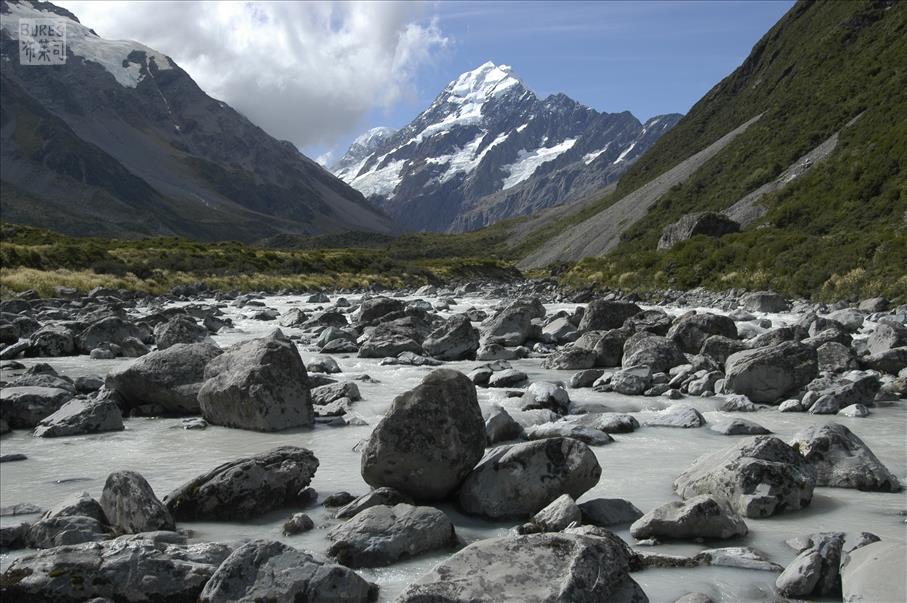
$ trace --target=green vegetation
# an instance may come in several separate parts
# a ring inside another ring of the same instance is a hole
[[[520,274],[507,262],[476,257],[482,249],[474,249],[471,255],[463,254],[441,258],[421,257],[406,258],[404,253],[392,253],[389,249],[363,248],[290,250],[270,249],[233,242],[204,243],[175,238],[155,238],[128,240],[71,237],[32,227],[3,224],[0,248],[0,285],[6,292],[33,289],[44,295],[52,295],[56,286],[72,287],[85,291],[97,286],[135,289],[155,293],[165,292],[177,285],[201,282],[214,289],[262,290],[301,289],[324,287],[363,287],[373,285],[397,287],[481,277],[507,279],[517,278]],[[410,250],[410,246],[402,245],[400,250]]]

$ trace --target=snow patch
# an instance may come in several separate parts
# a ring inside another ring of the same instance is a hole
[[[18,19],[23,18],[45,18],[60,19],[66,22],[66,43],[68,51],[74,55],[99,64],[114,77],[119,84],[125,87],[134,88],[145,78],[141,71],[143,65],[128,61],[127,57],[134,51],[144,52],[149,63],[153,60],[159,70],[168,70],[174,67],[169,58],[146,46],[134,41],[112,40],[101,39],[86,26],[46,10],[38,10],[29,1],[19,3],[8,3],[9,12],[0,16],[0,26],[14,39],[18,40]]]
[[[502,168],[508,174],[503,183],[502,190],[510,188],[532,176],[536,169],[543,164],[552,160],[573,147],[577,139],[568,139],[552,147],[544,147],[530,151],[521,150],[518,154],[518,161]]]
[[[403,159],[404,160],[392,161],[380,169],[376,169],[354,178],[348,183],[354,188],[367,197],[376,196],[393,197],[393,192],[400,180],[400,175],[409,160]],[[379,159],[378,166],[381,162]]]
[[[597,151],[591,152],[583,156],[583,160],[586,165],[588,165],[594,161],[598,156],[607,151],[611,143],[608,143],[604,148]]]
[[[615,165],[623,161],[633,149],[636,145],[636,142],[633,142],[628,148],[624,150],[612,164]]]

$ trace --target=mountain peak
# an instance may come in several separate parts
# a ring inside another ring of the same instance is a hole
[[[522,80],[515,74],[509,65],[497,65],[489,61],[475,69],[464,73],[448,85],[446,90],[448,93],[447,102],[461,104],[486,100],[515,85],[522,85]]]

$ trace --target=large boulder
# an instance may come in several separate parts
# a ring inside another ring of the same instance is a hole
[[[214,558],[210,555],[196,555],[193,546],[168,545],[145,539],[122,537],[115,540],[70,546],[60,546],[24,556],[14,560],[0,578],[4,600],[30,602],[75,603],[101,597],[111,601],[126,601],[140,603],[196,601],[203,588],[223,558]]]
[[[361,468],[363,479],[373,487],[390,486],[418,500],[441,500],[454,491],[482,456],[486,442],[485,428],[474,385],[470,379],[461,373],[447,369],[438,369],[427,375],[419,386],[396,397],[384,417],[374,429],[362,453]]]
[[[547,409],[561,415],[567,414],[570,406],[570,398],[566,389],[561,384],[539,381],[531,384],[522,395],[519,405],[519,410]]]
[[[708,493],[746,517],[760,518],[786,511],[798,510],[810,504],[816,482],[815,471],[796,451],[781,440],[772,436],[753,436],[742,440],[725,449],[701,456],[674,481],[674,490],[684,499]]]
[[[627,367],[641,365],[648,365],[653,372],[666,372],[672,368],[686,363],[687,361],[682,351],[674,340],[659,336],[646,331],[641,331],[628,338],[624,345],[621,365]]]
[[[422,344],[430,332],[430,325],[418,316],[408,316],[382,323],[373,329],[367,339],[361,346],[358,353],[359,357],[366,358],[378,358],[395,357],[402,353],[407,352],[418,354],[422,354]]]
[[[771,291],[758,291],[745,294],[741,300],[743,307],[752,312],[767,312],[771,313],[784,312],[790,309],[790,304],[783,296]]]
[[[704,343],[710,336],[717,335],[734,339],[738,337],[736,325],[731,317],[709,313],[689,313],[678,318],[667,333],[667,337],[674,340],[683,352],[694,354],[699,353]]]
[[[505,346],[520,346],[534,333],[532,319],[540,317],[535,304],[517,300],[500,311],[483,330],[483,338],[486,344],[496,343]],[[544,316],[544,307],[541,312]]]
[[[296,346],[278,330],[266,337],[246,341],[235,345],[210,361],[205,369],[205,382],[197,394],[203,416],[210,424],[267,432],[312,425],[314,418],[306,370]]]
[[[595,498],[586,501],[578,505],[581,511],[583,523],[595,526],[606,527],[632,523],[644,515],[641,511],[629,501],[622,499],[616,499]]]
[[[571,533],[544,533],[515,536],[506,536],[480,540],[471,544],[446,560],[409,586],[397,599],[397,603],[416,603],[466,601],[557,601],[577,603],[592,603],[604,601],[615,603],[646,603],[648,599],[637,583],[629,575],[630,551],[617,537],[604,538]]]
[[[139,340],[148,339],[150,333],[130,322],[115,316],[110,316],[92,323],[79,335],[79,343],[82,350],[87,353],[103,344],[114,344],[120,347],[127,338],[134,338]]]
[[[122,533],[135,533],[159,530],[174,530],[174,522],[170,513],[155,495],[153,490],[144,477],[134,471],[117,471],[108,476],[99,502],[110,525]]]
[[[625,321],[640,312],[641,308],[634,303],[617,301],[601,300],[594,300],[587,305],[578,327],[579,332],[584,333],[588,331],[617,329],[623,325]]]
[[[319,464],[313,453],[307,449],[290,446],[283,446],[258,455],[227,462],[193,479],[174,490],[164,498],[164,503],[176,520],[240,520],[252,518],[295,502],[311,481]]]
[[[465,512],[494,519],[529,516],[537,512],[564,493],[570,494],[575,500],[596,484],[601,476],[601,468],[593,452],[586,444],[572,438],[557,437],[499,447],[490,450],[465,480],[458,495],[459,504]]]
[[[163,350],[173,345],[181,343],[196,343],[204,341],[208,339],[209,335],[208,329],[202,325],[197,324],[194,319],[186,315],[177,315],[168,320],[157,325],[154,330],[154,338],[159,350]]]
[[[339,519],[349,519],[369,508],[380,505],[393,506],[401,503],[412,504],[412,499],[392,488],[382,487],[373,490],[366,494],[359,497],[338,509],[334,516]]]
[[[103,523],[92,517],[76,515],[66,515],[54,517],[43,518],[29,526],[25,538],[25,542],[29,548],[42,549],[100,541],[109,539],[111,535]]]
[[[444,325],[433,331],[423,343],[422,348],[426,354],[437,359],[451,361],[474,357],[479,347],[479,333],[472,325],[468,317],[464,314],[456,314],[449,318]]]
[[[202,603],[222,603],[262,601],[343,601],[353,603],[363,603],[374,599],[377,589],[353,571],[345,567],[321,561],[309,554],[276,541],[255,540],[244,544],[231,553],[216,570],[206,584],[198,600]]]
[[[548,356],[544,361],[542,365],[544,368],[556,370],[575,370],[590,369],[596,365],[597,355],[595,351],[573,346],[562,349]]]
[[[26,353],[31,356],[48,357],[54,357],[75,355],[77,352],[76,339],[71,329],[65,325],[55,324],[43,326],[29,337],[29,346]]]
[[[907,367],[907,346],[902,346],[861,357],[859,361],[865,368],[895,375]]]
[[[843,554],[840,568],[841,584],[844,603],[861,603],[907,601],[907,583],[904,579],[904,567],[907,567],[907,547],[904,543],[890,540],[884,540],[871,543]]]
[[[389,314],[403,311],[404,307],[403,301],[396,299],[385,297],[375,297],[361,302],[358,312],[357,320],[360,325],[368,325],[377,322],[383,317]]]
[[[72,399],[55,412],[41,420],[35,430],[34,435],[38,437],[58,437],[114,431],[122,431],[124,427],[122,416],[119,408],[113,400],[105,399],[96,400]]]
[[[671,502],[650,511],[634,522],[630,528],[630,534],[639,539],[655,538],[686,539],[725,539],[747,535],[747,527],[742,518],[725,504],[708,495],[700,495],[681,501]]]
[[[814,348],[797,342],[784,342],[779,344],[735,353],[728,358],[725,367],[725,391],[731,393],[744,394],[754,402],[761,403],[777,403],[811,382],[818,375],[818,363],[817,354]]]
[[[872,332],[867,340],[867,348],[870,354],[878,354],[899,347],[907,347],[907,326],[893,322],[885,321],[879,323],[875,330]]]
[[[816,485],[821,486],[849,488],[868,491],[897,492],[901,490],[901,483],[879,460],[862,440],[845,426],[837,423],[828,423],[820,426],[814,425],[807,427],[796,434],[789,444],[815,469],[817,478]]]
[[[332,528],[327,535],[332,543],[327,554],[349,567],[376,567],[389,565],[401,559],[412,557],[431,551],[449,547],[455,543],[454,527],[443,512],[432,507],[416,506],[402,503],[393,506],[383,505],[372,506],[357,514],[351,519]]]
[[[667,250],[679,243],[698,235],[702,235],[717,238],[729,234],[739,232],[740,224],[722,213],[710,212],[697,212],[686,214],[676,222],[670,224],[663,229],[662,234],[657,245],[657,250]]]
[[[831,532],[814,534],[804,539],[806,546],[776,579],[776,586],[780,594],[788,597],[801,598],[830,595],[839,591],[841,582],[839,571],[845,534],[841,532]]]
[[[11,429],[33,428],[42,420],[58,410],[73,397],[73,393],[66,389],[32,386],[17,386],[0,388],[0,410],[3,418]]]

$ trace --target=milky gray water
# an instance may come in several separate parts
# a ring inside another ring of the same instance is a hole
[[[227,460],[255,454],[283,444],[311,448],[321,463],[311,485],[323,496],[343,489],[359,496],[369,489],[360,476],[356,445],[367,437],[396,395],[417,385],[431,368],[379,366],[379,360],[334,355],[344,373],[333,377],[352,378],[366,373],[380,383],[357,382],[364,399],[352,406],[370,425],[335,428],[323,426],[267,434],[211,426],[204,430],[183,430],[179,419],[129,418],[124,432],[62,438],[35,438],[27,431],[17,431],[0,438],[0,453],[25,453],[28,461],[0,464],[0,505],[28,502],[47,508],[70,494],[86,491],[99,498],[107,474],[121,468],[141,472],[161,497],[183,482]],[[848,489],[816,488],[811,508],[762,520],[748,519],[749,535],[725,542],[663,544],[644,550],[673,554],[690,554],[716,546],[750,546],[765,552],[771,560],[784,566],[796,555],[783,542],[794,535],[823,531],[873,532],[885,539],[907,541],[904,512],[907,507],[905,494],[866,493]],[[614,444],[593,448],[603,469],[602,479],[580,501],[596,497],[627,498],[644,512],[675,498],[671,481],[699,455],[730,445],[736,436],[721,436],[708,430],[643,427],[631,434],[614,434]],[[711,423],[734,415],[757,421],[785,440],[807,425],[838,421],[862,438],[894,474],[907,484],[907,410],[903,401],[874,409],[868,418],[850,418],[764,410],[757,413],[727,413],[715,411],[716,398],[687,398]],[[672,601],[690,590],[708,593],[717,601],[772,601],[776,573],[711,567],[690,569],[649,569],[633,574],[653,602]],[[280,526],[293,510],[276,511],[257,520],[238,523],[181,522],[179,527],[192,529],[194,541],[232,541],[244,538],[275,538],[302,549],[323,553],[329,546],[326,532],[335,522],[319,505],[306,509],[317,528],[299,536],[283,537]],[[366,578],[381,585],[381,601],[389,601],[409,583],[446,557],[437,553],[379,569],[359,570]],[[669,404],[669,400],[581,390],[569,390],[572,400],[601,402],[618,411],[632,412],[642,424],[649,414]],[[245,318],[257,308],[223,308],[236,327],[213,337],[222,346],[265,334],[277,325]],[[442,506],[454,523],[462,540],[469,541],[505,534],[515,523],[492,523],[462,515],[452,506]],[[126,359],[104,361],[80,357],[26,360],[26,364],[46,360],[64,375],[103,374]],[[573,371],[541,370],[539,358],[511,362],[534,380],[568,380]],[[263,300],[268,307],[315,309],[298,297],[273,297]],[[499,300],[463,297],[446,314],[463,311],[472,306],[486,310]],[[478,389],[482,407],[504,400],[505,391]],[[481,363],[457,361],[446,366],[466,371]],[[306,364],[319,354],[304,345],[299,349]],[[548,313],[573,309],[576,304],[549,304]],[[794,315],[768,315],[778,325],[793,321]],[[4,569],[20,551],[0,555],[0,565]],[[36,517],[0,517],[3,525]],[[617,533],[630,543],[635,542],[626,528]],[[288,336],[302,331],[283,327]],[[674,315],[683,310],[667,308]]]

